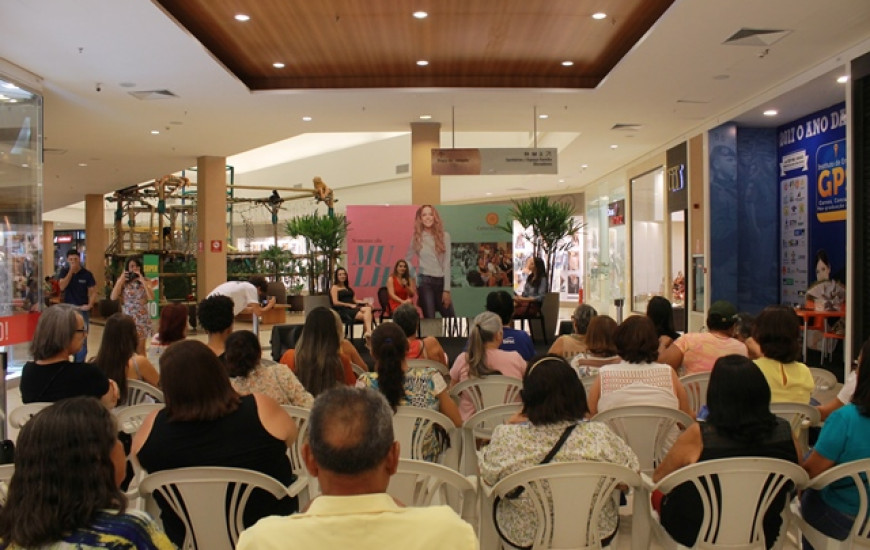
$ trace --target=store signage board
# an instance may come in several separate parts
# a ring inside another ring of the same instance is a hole
[[[446,176],[453,175],[511,175],[558,174],[558,150],[554,148],[466,148],[464,149],[431,149],[432,175]]]

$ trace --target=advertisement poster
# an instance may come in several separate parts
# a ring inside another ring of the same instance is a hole
[[[846,198],[847,194],[845,133],[847,119],[844,104],[840,103],[778,128],[778,158],[780,203],[782,211],[780,238],[781,242],[780,256],[782,281],[781,298],[783,303],[802,305],[809,299],[829,304],[830,308],[838,307],[846,294],[843,286],[846,264]]]
[[[153,299],[149,301],[147,306],[150,315],[152,319],[159,319],[160,315],[159,308],[160,297],[159,280],[159,256],[155,254],[143,254],[143,275],[153,290]]]

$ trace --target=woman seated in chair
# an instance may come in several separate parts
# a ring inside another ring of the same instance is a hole
[[[273,398],[281,405],[291,405],[308,408],[313,405],[313,397],[298,380],[293,372],[284,366],[262,358],[262,350],[257,336],[252,331],[240,330],[232,333],[227,339],[225,360],[233,388],[240,394],[261,393]]]
[[[435,410],[445,415],[458,427],[463,423],[456,405],[450,397],[443,376],[433,368],[409,368],[406,358],[408,343],[403,331],[396,323],[383,323],[376,328],[371,340],[371,350],[375,360],[375,372],[365,373],[359,377],[355,386],[375,388],[383,394],[394,410],[399,406],[413,406]],[[435,461],[445,447],[434,432],[424,445],[423,456],[424,460]]]
[[[654,323],[659,339],[659,352],[660,354],[679,338],[680,334],[675,330],[675,326],[672,303],[667,298],[660,296],[653,296],[649,301],[647,305],[646,314]]]
[[[402,304],[409,304],[413,305],[413,300],[416,295],[416,284],[414,280],[410,275],[408,264],[406,260],[401,259],[396,262],[393,272],[388,278],[386,285],[389,298],[389,303],[390,311],[395,312]]]
[[[364,325],[364,337],[368,338],[372,331],[372,307],[366,302],[356,300],[354,290],[349,286],[347,270],[339,266],[335,271],[333,284],[330,290],[330,298],[333,309],[338,312],[339,316],[344,324],[352,324],[356,321],[362,321]]]
[[[571,359],[570,364],[577,372],[579,377],[597,375],[599,368],[606,365],[621,363],[621,359],[618,355],[618,351],[614,342],[614,335],[618,325],[612,318],[606,315],[596,315],[589,323],[585,340],[587,348],[586,352],[578,354]]]
[[[507,424],[495,426],[489,446],[478,452],[481,478],[485,483],[492,485],[509,475],[540,464],[549,453],[556,451],[549,462],[556,463],[587,461],[604,462],[621,465],[639,471],[639,462],[637,456],[626,443],[603,423],[584,421],[588,413],[585,391],[574,371],[563,358],[548,355],[531,360],[523,380],[522,411]],[[505,537],[519,546],[529,546],[536,529],[534,505],[531,496],[524,493],[515,498],[501,500],[497,512],[497,521]],[[599,518],[598,529],[603,547],[609,544],[616,534],[618,523],[617,505],[609,498]],[[578,522],[584,519],[586,511],[578,511]],[[567,437],[560,447],[556,447],[561,438],[567,432]]]
[[[705,422],[697,422],[688,427],[679,437],[653,475],[656,482],[682,467],[709,460],[736,457],[767,457],[799,463],[799,451],[789,423],[770,412],[771,392],[762,373],[748,358],[738,355],[728,355],[717,360],[711,373],[707,393],[707,404],[709,415]],[[660,516],[662,525],[676,542],[686,546],[694,546],[703,518],[702,501],[692,483],[683,483],[662,498]],[[771,548],[779,534],[782,510],[786,503],[786,493],[781,493],[762,520],[767,548]]]
[[[540,307],[544,298],[548,291],[548,283],[546,269],[544,262],[540,257],[533,257],[528,258],[525,268],[527,275],[521,294],[514,297],[515,303],[515,310],[514,314],[515,318],[525,317],[536,315],[540,312]]]
[[[825,422],[815,446],[803,466],[812,479],[834,466],[858,460],[870,458],[870,411],[870,367],[865,368],[864,364],[870,356],[870,340],[866,340],[862,347],[859,358],[857,380],[851,402],[833,411]],[[853,526],[858,511],[859,495],[854,483],[846,481],[830,485],[822,490],[805,489],[801,497],[801,515],[808,523],[827,536],[844,541]],[[803,548],[812,548],[806,541]]]
[[[455,385],[469,378],[482,378],[489,375],[503,375],[521,379],[525,373],[526,363],[516,351],[506,351],[499,349],[503,339],[503,326],[500,318],[497,314],[487,311],[476,316],[472,322],[469,334],[467,351],[463,352],[458,356],[450,370],[451,385]],[[460,411],[464,422],[476,412],[470,396],[462,395],[460,401]]]
[[[242,468],[262,472],[288,486],[295,480],[286,450],[296,439],[297,427],[289,415],[270,397],[257,393],[241,396],[231,387],[226,367],[208,346],[196,340],[188,340],[171,345],[161,357],[161,373],[166,408],[149,414],[134,437],[132,450],[147,473],[194,466],[218,466]],[[267,515],[289,515],[298,509],[297,499],[288,497],[277,502],[269,493],[254,492],[244,512],[243,525],[249,526]],[[171,540],[180,548],[185,538],[183,524],[166,503],[157,498],[164,527]]]
[[[10,482],[6,501],[0,512],[0,545],[4,548],[50,548],[170,550],[175,548],[153,519],[143,512],[126,509],[127,501],[119,486],[125,474],[126,457],[117,436],[118,430],[113,415],[93,397],[76,397],[62,400],[36,414],[22,429],[17,438],[15,471]]]
[[[416,307],[410,304],[403,304],[393,311],[393,320],[403,331],[408,341],[407,359],[429,359],[447,366],[448,359],[444,349],[436,338],[432,337],[417,338],[420,317]]]
[[[755,321],[753,336],[761,348],[762,356],[754,361],[761,370],[770,385],[773,403],[786,402],[809,403],[815,384],[811,371],[805,364],[798,361],[801,355],[801,323],[799,318],[791,307],[775,305],[764,308]]]
[[[137,353],[138,337],[136,324],[133,318],[122,313],[116,313],[107,318],[103,331],[103,336],[99,350],[93,362],[103,373],[117,384],[119,391],[119,404],[127,403],[128,385],[126,380],[136,380],[143,381],[158,388],[160,381],[158,372],[146,357]]]
[[[355,385],[357,377],[352,368],[352,363],[365,368],[365,364],[352,344],[343,338],[343,325],[339,316],[335,311],[325,307],[317,307],[307,314],[302,331],[295,348],[286,351],[279,362],[290,367],[307,391],[315,397],[324,391],[338,384]]]
[[[159,356],[168,346],[177,341],[183,340],[187,337],[187,333],[189,314],[188,306],[180,303],[171,303],[165,305],[161,309],[158,331],[151,340],[147,353],[148,360],[155,366],[159,367]]]
[[[586,337],[590,321],[597,316],[597,311],[591,306],[587,304],[580,304],[574,311],[571,317],[573,333],[559,336],[551,346],[547,353],[557,355],[564,358],[570,362],[574,357],[587,351],[587,346]]]

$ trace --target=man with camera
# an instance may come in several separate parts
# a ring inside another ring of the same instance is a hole
[[[82,266],[79,254],[76,249],[70,249],[67,253],[67,266],[63,268],[59,274],[59,286],[64,303],[71,304],[78,308],[85,324],[84,331],[88,330],[90,313],[96,302],[96,283],[92,273]],[[74,362],[83,362],[87,356],[87,335],[85,331],[85,337],[81,350],[74,357]]]
[[[265,312],[271,310],[275,305],[276,297],[268,297],[267,290],[268,284],[264,277],[257,275],[251,277],[246,281],[231,281],[221,284],[210,292],[207,297],[222,295],[231,298],[234,304],[234,316],[244,313],[251,313],[259,317]]]

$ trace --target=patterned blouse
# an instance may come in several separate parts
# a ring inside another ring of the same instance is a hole
[[[176,548],[153,520],[146,514],[137,510],[129,510],[119,515],[111,511],[100,512],[92,525],[75,530],[61,541],[40,546],[31,550],[94,550],[98,549],[121,550],[172,550]],[[0,548],[7,550],[21,550],[20,545],[0,543]]]
[[[478,457],[481,479],[490,486],[506,476],[539,464],[554,446],[570,422],[565,421],[554,424],[534,425],[528,422],[495,426],[490,444],[478,452]],[[580,422],[551,461],[555,463],[586,461],[606,462],[625,466],[635,471],[639,470],[638,458],[625,442],[610,430],[605,424],[597,422]],[[502,499],[497,510],[498,523],[507,537],[521,546],[531,545],[536,528],[534,505],[526,491],[516,500]],[[618,509],[610,499],[602,510],[598,527],[601,538],[605,538],[617,529]],[[549,495],[549,488],[544,489]]]
[[[137,329],[137,333],[140,339],[147,339],[152,337],[153,333],[153,327],[147,304],[147,294],[145,288],[139,280],[125,284],[122,293],[123,299],[122,312],[134,319]]]
[[[315,399],[304,387],[292,371],[284,366],[268,360],[261,360],[260,364],[245,377],[231,377],[230,381],[234,389],[241,394],[261,393],[273,398],[281,405],[292,405],[310,409]]]

